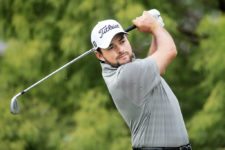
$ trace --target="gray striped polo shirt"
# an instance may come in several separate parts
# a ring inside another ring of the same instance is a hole
[[[122,116],[129,128],[131,132],[132,142],[132,147],[174,147],[184,145],[189,143],[188,136],[183,119],[178,101],[176,97],[172,91],[163,78],[159,75],[159,70],[155,61],[150,57],[143,59],[136,59],[129,63],[123,65],[117,68],[115,68],[107,64],[101,63],[102,69],[102,74],[109,91],[118,110]]]

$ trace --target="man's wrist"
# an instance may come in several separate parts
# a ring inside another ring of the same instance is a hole
[[[153,33],[157,31],[155,30],[157,30],[161,28],[162,28],[160,24],[156,22],[150,26],[150,32]]]

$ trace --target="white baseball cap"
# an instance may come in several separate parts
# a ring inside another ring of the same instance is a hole
[[[93,29],[91,33],[91,40],[93,47],[93,49],[104,48],[102,49],[108,48],[114,36],[119,33],[126,33],[120,24],[115,20],[108,19],[110,20],[105,20],[98,22],[96,26]]]

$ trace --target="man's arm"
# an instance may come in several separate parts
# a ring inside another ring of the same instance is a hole
[[[152,34],[154,34],[156,38],[156,42],[157,48],[156,52],[149,57],[153,57],[151,58],[155,59],[160,71],[160,74],[163,74],[165,71],[167,67],[172,61],[176,56],[177,54],[177,52],[175,44],[171,36],[170,35],[164,28],[160,27],[152,31]]]
[[[142,16],[138,17],[132,21],[137,26],[138,30],[142,32],[146,32],[150,33],[154,36],[155,44],[156,48],[154,53],[153,54],[147,57],[152,57],[156,62],[160,72],[160,74],[163,74],[165,71],[167,67],[175,57],[176,57],[177,53],[176,47],[172,37],[171,36],[164,28],[160,26],[160,25],[156,20],[155,18],[150,15],[147,11],[145,11]]]

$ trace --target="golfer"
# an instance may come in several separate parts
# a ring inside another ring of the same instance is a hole
[[[127,34],[119,23],[114,20],[104,20],[99,22],[93,29],[91,35],[91,39],[93,46],[96,50],[96,57],[100,60],[102,69],[102,75],[114,102],[116,106],[129,128],[131,133],[132,143],[133,150],[191,150],[187,132],[178,101],[176,97],[166,82],[161,76],[165,73],[167,67],[177,55],[176,47],[172,37],[159,23],[159,22],[146,11],[144,11],[142,15],[133,20],[133,23],[140,32],[148,33],[152,36],[152,40],[148,55],[145,59],[136,59],[134,55],[130,44],[127,38]]]

